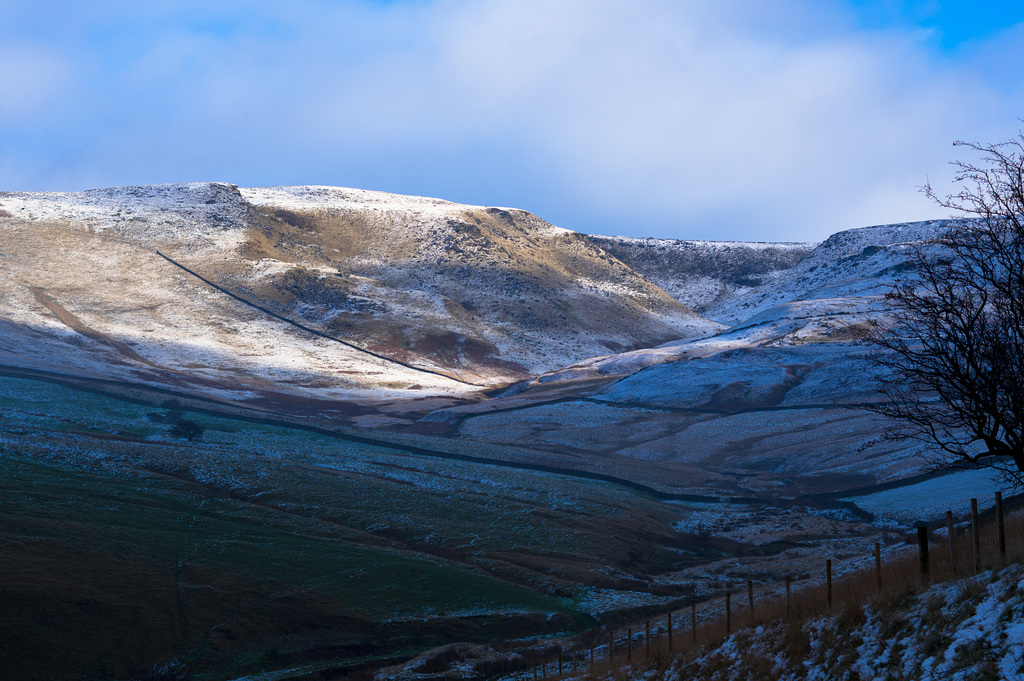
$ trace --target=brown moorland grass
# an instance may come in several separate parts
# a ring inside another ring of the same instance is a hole
[[[923,593],[927,587],[1024,560],[1024,513],[1018,510],[1005,516],[1005,561],[1000,555],[995,505],[981,513],[978,526],[979,568],[975,571],[972,528],[968,523],[971,517],[961,518],[954,530],[951,546],[945,518],[934,519],[929,528],[941,531],[929,533],[927,578],[923,577],[919,545],[908,543],[904,551],[890,547],[878,570],[872,556],[860,556],[849,560],[853,567],[833,561],[834,568],[830,604],[827,591],[826,562],[833,560],[823,555],[820,574],[793,583],[788,598],[784,582],[758,585],[750,592],[747,581],[729,587],[726,595],[671,613],[672,635],[668,636],[669,614],[627,626],[572,637],[549,649],[535,678],[623,678],[647,670],[664,671],[675,660],[713,651],[732,633],[741,637],[754,627],[767,624],[784,624],[785,648],[791,652],[790,659],[804,659],[809,653],[802,626],[814,618],[830,614],[837,616],[840,630],[853,629],[864,621],[864,606],[883,612],[906,604],[906,598]],[[1021,507],[1024,497],[1012,498],[1012,506]],[[563,659],[562,673],[558,673],[557,659],[560,653]],[[726,600],[731,604],[728,621],[726,615]]]

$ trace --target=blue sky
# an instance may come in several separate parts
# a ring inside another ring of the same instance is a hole
[[[0,0],[0,190],[75,190],[127,184],[217,180],[243,185],[326,184],[434,196],[460,202],[525,208],[562,227],[593,233],[709,239],[818,240],[847,227],[946,216],[916,191],[925,180],[948,187],[954,139],[997,141],[1017,134],[1024,106],[1024,3],[867,0],[464,0],[120,1],[79,2]]]

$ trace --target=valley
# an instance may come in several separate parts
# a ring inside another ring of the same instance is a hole
[[[943,222],[849,229],[820,244],[732,244],[588,236],[561,229],[523,211],[328,187],[241,188],[221,183],[122,188],[72,194],[0,193],[0,456],[1,664],[13,678],[128,678],[170,660],[204,680],[310,666],[338,677],[454,642],[526,641],[628,622],[715,596],[739,582],[773,585],[788,575],[807,579],[825,554],[856,564],[878,540],[897,551],[915,509],[880,492],[927,481],[934,465],[925,449],[881,440],[887,423],[855,406],[878,398],[866,358],[868,324],[887,315],[883,293],[909,267],[904,244],[929,239]],[[44,654],[61,641],[72,641],[62,658]],[[978,490],[998,489],[998,481],[971,479]]]

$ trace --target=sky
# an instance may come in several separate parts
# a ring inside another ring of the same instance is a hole
[[[561,227],[589,233],[672,238],[777,241],[820,240],[845,228],[948,216],[917,189],[928,180],[940,191],[954,191],[950,160],[972,160],[953,141],[996,142],[1014,137],[1024,123],[1024,2],[913,0],[571,0],[146,0],[0,0],[0,191],[60,191],[169,182],[223,181],[245,186],[316,184],[362,188],[526,209]]]

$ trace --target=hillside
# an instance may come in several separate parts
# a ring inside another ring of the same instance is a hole
[[[957,579],[887,600],[877,599],[859,609],[845,608],[841,613],[808,618],[804,622],[770,621],[729,635],[720,645],[710,646],[655,668],[623,672],[624,678],[663,681],[682,679],[697,681],[756,678],[766,681],[852,681],[860,679],[900,679],[908,681],[951,681],[1010,680],[1024,676],[1024,565],[1015,563],[1001,569],[988,570],[976,576]]]
[[[591,356],[712,333],[722,327],[699,316],[576,233],[557,228],[524,211],[465,206],[438,200],[324,187],[245,189],[218,183],[108,189],[69,194],[3,193],[0,197],[0,255],[6,264],[0,279],[0,323],[5,341],[0,363],[12,367],[143,383],[277,411],[332,411],[348,419],[338,401],[388,403],[397,412],[438,408],[440,400],[474,399],[479,390]]]
[[[773,310],[777,306],[799,303],[806,307],[814,301],[834,300],[852,304],[872,302],[903,272],[911,267],[902,253],[904,244],[924,241],[932,238],[951,224],[948,220],[874,226],[838,232],[820,244],[791,268],[781,273],[771,282],[736,294],[707,309],[707,313],[726,324],[735,325],[763,314],[767,317],[782,312]]]
[[[875,399],[862,329],[887,313],[880,293],[907,269],[906,243],[924,239],[941,224],[899,225],[841,232],[805,254],[807,245],[705,244],[590,237],[558,228],[522,211],[327,187],[257,188],[207,183],[110,189],[70,194],[0,193],[0,573],[0,635],[18,643],[0,651],[0,665],[15,679],[125,677],[172,663],[217,678],[293,669],[330,676],[401,661],[440,645],[568,634],[703,602],[748,579],[760,585],[817,569],[822,553],[864,556],[876,542],[898,546],[908,515],[950,486],[982,497],[998,483],[967,472],[931,476],[919,449],[877,440],[886,422],[846,407]],[[60,660],[45,654],[66,639],[72,642]],[[705,310],[700,316],[651,280]]]
[[[579,234],[553,226],[522,210],[463,206],[437,200],[331,188],[242,189],[242,195],[272,221],[248,237],[242,251],[249,260],[262,264],[269,258],[290,263],[273,271],[255,266],[234,280],[266,300],[274,297],[271,288],[294,295],[305,316],[336,332],[357,335],[382,351],[434,359],[441,366],[501,376],[532,373],[560,366],[566,359],[649,346],[672,339],[707,335],[722,328],[700,317]],[[323,269],[350,285],[338,299],[305,298],[303,282],[315,283],[321,294],[336,292],[337,284],[327,287]],[[372,310],[372,320],[358,313]],[[415,296],[403,301],[401,292]]]
[[[861,338],[870,319],[885,319],[884,292],[908,266],[906,243],[929,238],[943,223],[915,223],[849,230],[832,236],[789,269],[776,272],[768,282],[719,301],[705,314],[735,325],[710,338],[673,342],[660,347],[593,358],[520,384],[496,400],[440,410],[425,419],[450,425],[449,434],[483,442],[508,442],[545,451],[558,460],[632,476],[666,490],[755,498],[765,495],[787,499],[810,493],[833,492],[891,482],[928,472],[933,464],[920,446],[881,441],[878,436],[889,424],[870,414],[845,407],[877,399],[876,385],[864,356],[874,349]]]
[[[769,283],[794,266],[818,244],[813,243],[688,241],[668,239],[590,236],[590,240],[684,304],[702,314],[717,304]]]

